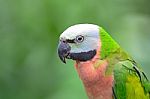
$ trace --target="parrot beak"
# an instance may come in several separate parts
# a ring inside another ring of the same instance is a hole
[[[71,48],[67,42],[60,41],[59,45],[58,46],[58,54],[60,59],[63,63],[67,63],[66,62],[65,58],[69,58],[69,56]]]

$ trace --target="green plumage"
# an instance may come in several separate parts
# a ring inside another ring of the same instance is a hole
[[[106,71],[106,75],[114,74],[114,86],[112,89],[114,94],[114,98],[119,99],[150,99],[150,84],[143,71],[142,70],[132,58],[123,50],[122,49],[111,37],[103,28],[100,28],[101,49],[100,56],[101,54],[101,60],[107,60],[109,64],[109,65]]]

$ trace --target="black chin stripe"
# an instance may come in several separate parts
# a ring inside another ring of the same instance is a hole
[[[92,59],[96,54],[96,50],[90,50],[92,51],[78,53],[70,53],[70,55],[69,55],[71,59],[81,61],[87,61]]]

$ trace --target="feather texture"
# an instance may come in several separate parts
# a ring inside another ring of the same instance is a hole
[[[150,84],[144,73],[138,64],[123,50],[122,49],[109,35],[103,28],[100,28],[101,33],[100,31],[101,45],[102,45],[100,55],[102,56],[101,59],[103,60],[107,60],[109,65],[106,71],[106,75],[110,75],[113,74],[114,76],[114,86],[113,88],[115,96],[114,94],[114,96],[118,99],[149,99],[150,97],[149,92],[150,94]]]

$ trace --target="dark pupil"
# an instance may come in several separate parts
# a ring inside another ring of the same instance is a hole
[[[79,37],[78,40],[81,41],[82,39],[82,37]]]

